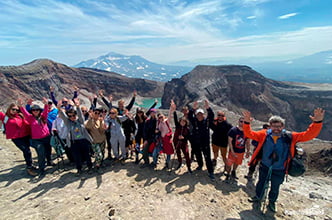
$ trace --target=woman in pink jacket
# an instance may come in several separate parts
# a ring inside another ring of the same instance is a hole
[[[32,176],[36,176],[38,174],[34,170],[32,163],[32,158],[30,148],[30,128],[29,124],[25,119],[23,115],[19,110],[19,108],[15,103],[10,104],[5,113],[0,112],[0,121],[2,121],[6,136],[7,139],[11,139],[16,146],[23,152],[24,160],[25,158],[26,167],[28,174]]]
[[[31,144],[36,150],[38,157],[39,173],[41,176],[45,174],[45,157],[47,160],[47,165],[54,165],[51,159],[51,155],[50,134],[47,124],[47,120],[49,109],[46,98],[43,98],[44,110],[38,105],[31,105],[31,114],[22,106],[23,104],[22,100],[18,99],[18,104],[20,107],[20,109],[27,121],[29,122],[31,131]]]

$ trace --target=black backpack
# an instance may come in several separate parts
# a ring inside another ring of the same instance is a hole
[[[306,170],[303,153],[304,153],[302,148],[296,145],[295,146],[295,154],[293,158],[291,158],[287,167],[288,171],[288,173],[290,176],[297,177],[303,175]],[[292,133],[288,131],[287,131],[283,133],[283,137],[287,144],[288,143],[290,145],[292,140]],[[291,157],[291,155],[290,146],[289,149],[289,157]],[[303,152],[302,153],[300,156],[299,152]]]

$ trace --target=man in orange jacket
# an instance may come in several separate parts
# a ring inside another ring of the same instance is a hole
[[[264,188],[265,182],[268,177],[269,169],[273,169],[270,176],[271,186],[269,193],[269,202],[268,207],[271,212],[276,212],[275,203],[278,197],[280,185],[284,182],[284,178],[288,171],[287,169],[290,161],[295,155],[295,143],[308,141],[318,136],[321,130],[325,111],[320,108],[314,109],[314,115],[309,117],[313,121],[305,132],[291,132],[291,142],[287,141],[285,137],[285,120],[279,116],[273,116],[269,119],[270,129],[258,131],[252,131],[250,125],[251,119],[251,113],[247,111],[243,112],[244,120],[243,130],[245,136],[258,142],[258,145],[251,158],[249,165],[254,164],[261,160],[259,171],[259,179],[256,188],[256,195],[249,201],[254,202],[261,202],[264,192]]]

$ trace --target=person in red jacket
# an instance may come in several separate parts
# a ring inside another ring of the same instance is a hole
[[[318,136],[322,128],[322,123],[325,111],[320,108],[314,109],[314,115],[310,117],[313,122],[309,126],[307,130],[303,132],[291,132],[291,142],[285,138],[286,134],[285,127],[285,120],[279,116],[273,116],[269,118],[270,129],[266,130],[256,131],[251,130],[250,124],[251,120],[251,113],[248,111],[243,112],[244,120],[243,130],[245,136],[258,142],[258,145],[251,158],[249,165],[256,163],[260,160],[261,161],[259,171],[259,179],[256,188],[256,195],[248,201],[252,202],[256,202],[260,203],[264,194],[264,188],[265,182],[268,177],[269,170],[271,170],[271,177],[270,175],[271,187],[268,196],[269,200],[268,209],[273,212],[276,212],[275,203],[278,197],[280,185],[283,183],[285,175],[288,173],[288,165],[290,161],[295,155],[295,143],[308,141]]]
[[[32,164],[32,158],[30,148],[30,128],[29,124],[26,120],[15,103],[10,104],[5,113],[0,112],[0,121],[2,121],[4,129],[5,129],[6,139],[11,139],[13,142],[23,153],[26,165],[27,173],[32,176],[36,176],[37,175]]]

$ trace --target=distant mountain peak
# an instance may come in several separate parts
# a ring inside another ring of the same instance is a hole
[[[176,77],[180,77],[184,74],[188,72],[192,69],[191,67],[175,66],[158,64],[147,60],[140,56],[136,55],[123,55],[115,52],[111,52],[97,58],[84,61],[77,64],[73,67],[81,67],[97,69],[115,72],[128,77],[142,78],[147,79],[159,81],[168,81]]]

